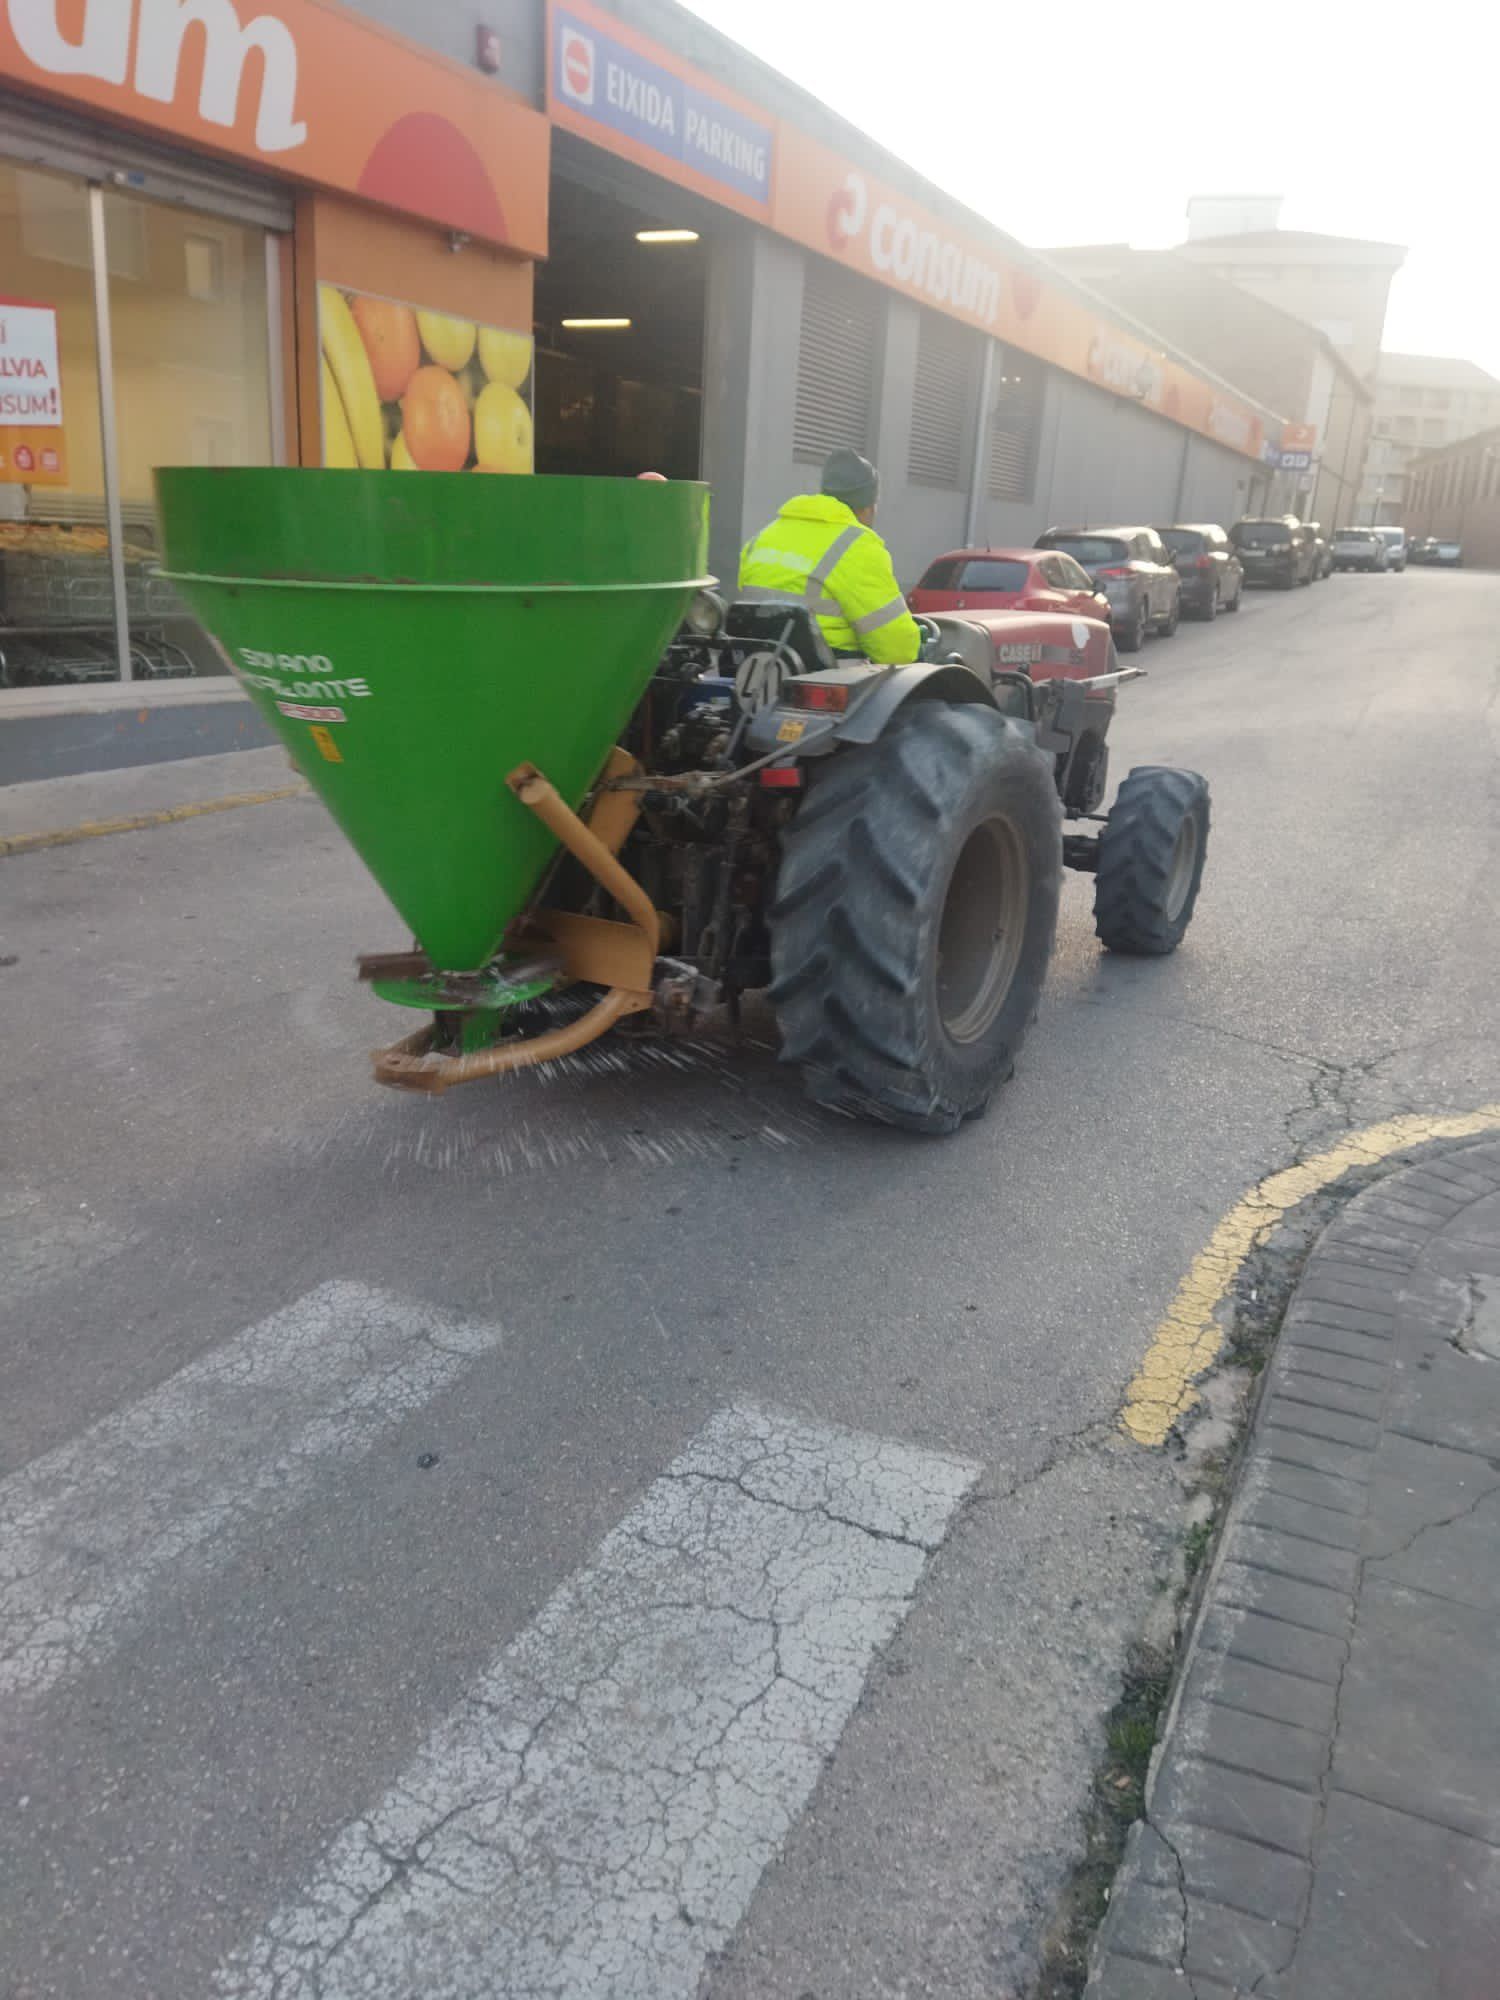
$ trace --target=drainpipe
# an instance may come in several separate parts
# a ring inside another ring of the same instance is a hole
[[[1340,501],[1347,491],[1349,456],[1360,414],[1358,398],[1349,390],[1349,409],[1344,448],[1339,475]],[[1354,525],[1357,516],[1359,492],[1357,486],[1350,502],[1347,524]],[[1336,510],[1335,525],[1340,525]],[[1361,463],[1361,481],[1365,466]],[[1368,436],[1365,443],[1368,452]]]
[[[972,463],[971,481],[966,512],[964,538],[966,547],[976,546],[987,472],[987,435],[993,384],[994,366],[997,342],[987,338],[983,362]]]
[[[1183,517],[1185,494],[1192,434],[1184,428],[1183,430],[1177,483],[1173,506],[1173,521],[1180,521]]]

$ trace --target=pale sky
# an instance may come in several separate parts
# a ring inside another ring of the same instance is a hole
[[[1393,283],[1383,345],[1389,350],[1465,356],[1500,374],[1500,16],[1492,0],[1300,0],[1195,0],[1151,6],[1136,0],[1078,0],[1045,8],[976,0],[685,0],[686,5],[808,89],[966,204],[1031,246],[1103,241],[1162,247],[1183,240],[1190,193],[1283,193],[1282,225],[1407,244],[1408,263]]]

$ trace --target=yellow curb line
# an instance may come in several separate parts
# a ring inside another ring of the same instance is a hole
[[[54,831],[0,837],[0,858],[25,852],[68,844],[97,837],[147,829],[221,811],[306,795],[310,790],[304,783],[265,791],[245,793],[106,821],[85,822],[73,827]]]
[[[1184,1277],[1128,1391],[1119,1421],[1126,1434],[1144,1447],[1162,1446],[1171,1427],[1196,1401],[1195,1382],[1215,1361],[1225,1337],[1216,1315],[1243,1261],[1290,1209],[1357,1166],[1373,1164],[1395,1152],[1438,1139],[1466,1137],[1500,1129],[1500,1103],[1490,1103],[1469,1113],[1444,1116],[1402,1115],[1368,1127],[1304,1163],[1266,1176],[1224,1216]]]

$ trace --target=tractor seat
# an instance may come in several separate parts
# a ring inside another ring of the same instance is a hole
[[[823,672],[834,668],[839,663],[805,601],[795,596],[764,594],[752,599],[736,599],[727,606],[726,629],[729,638],[750,641],[773,651],[780,646],[795,673]]]

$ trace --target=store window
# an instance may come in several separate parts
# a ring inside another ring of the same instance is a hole
[[[1,350],[13,371],[2,378],[9,401],[0,401],[0,687],[112,679],[119,671],[101,448],[98,353],[87,188],[81,183],[0,162],[0,288],[6,337]],[[31,408],[36,389],[50,398],[53,354],[60,388],[57,410]]]
[[[259,226],[88,184],[84,179],[0,160],[0,352],[10,351],[9,371],[0,361],[0,395],[25,391],[34,402],[0,401],[0,688],[221,674],[223,663],[184,605],[160,576],[151,473],[158,464],[268,464],[274,457],[267,233]]]

